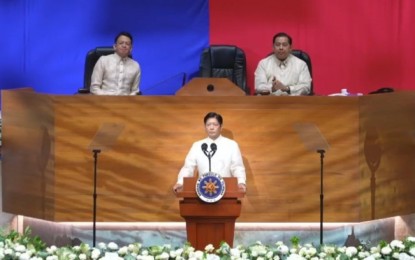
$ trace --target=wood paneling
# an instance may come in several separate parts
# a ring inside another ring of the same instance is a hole
[[[321,97],[317,96],[295,97],[251,96],[143,96],[111,97],[87,95],[59,96],[17,91],[2,91],[3,117],[3,170],[3,211],[56,221],[92,221],[93,169],[93,154],[88,148],[97,130],[105,123],[119,123],[125,127],[111,150],[102,151],[98,156],[97,205],[97,221],[183,221],[179,213],[179,201],[171,191],[180,168],[193,142],[204,137],[203,118],[208,111],[217,111],[225,117],[223,135],[236,140],[240,145],[247,172],[248,193],[242,200],[242,211],[239,222],[319,222],[320,176],[320,154],[307,150],[293,127],[296,123],[311,123],[317,126],[330,145],[324,159],[324,220],[328,222],[356,222],[414,212],[414,174],[415,94],[411,92],[357,97]]]

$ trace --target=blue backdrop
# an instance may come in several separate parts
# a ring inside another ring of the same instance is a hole
[[[57,1],[53,0],[0,0],[0,21],[1,27],[0,48],[1,52],[0,67],[0,89],[8,89],[22,87],[32,87],[38,92],[56,94],[74,94],[82,85],[85,56],[87,52],[97,46],[112,46],[116,34],[121,31],[129,31],[134,36],[133,57],[140,63],[142,70],[142,79],[140,88],[145,95],[167,95],[172,94],[181,87],[182,73],[186,74],[187,80],[197,75],[201,50],[209,44],[209,7],[208,0],[88,0]]]

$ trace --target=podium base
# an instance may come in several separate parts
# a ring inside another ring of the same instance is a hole
[[[199,199],[188,199],[186,200],[180,201],[180,209],[181,215],[186,221],[187,239],[195,249],[203,251],[208,244],[212,244],[215,248],[219,248],[221,242],[227,242],[232,248],[233,244],[236,217],[239,217],[241,210],[241,201],[233,199],[223,199],[215,203],[209,204],[204,202]]]

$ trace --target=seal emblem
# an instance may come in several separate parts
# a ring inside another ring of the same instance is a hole
[[[218,201],[222,198],[224,194],[226,189],[224,180],[219,174],[211,172],[209,172],[204,174],[199,177],[196,183],[196,192],[199,198],[203,201],[209,203],[213,203]]]

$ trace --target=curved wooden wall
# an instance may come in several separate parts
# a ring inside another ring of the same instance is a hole
[[[211,96],[149,96],[111,97],[87,95],[63,96],[44,95],[25,91],[2,91],[3,131],[2,164],[3,184],[3,211],[54,221],[92,221],[93,155],[88,147],[101,125],[107,123],[120,124],[124,128],[111,150],[104,150],[98,156],[97,207],[97,221],[183,221],[179,215],[178,200],[171,191],[178,172],[193,141],[204,138],[203,117],[209,111],[220,112],[224,118],[223,135],[236,140],[240,145],[247,171],[248,192],[244,200],[239,222],[319,222],[320,170],[320,154],[307,150],[294,127],[298,122],[315,124],[330,145],[324,159],[324,220],[328,222],[357,222],[415,212],[414,167],[415,94],[411,92],[357,97],[329,97]]]

